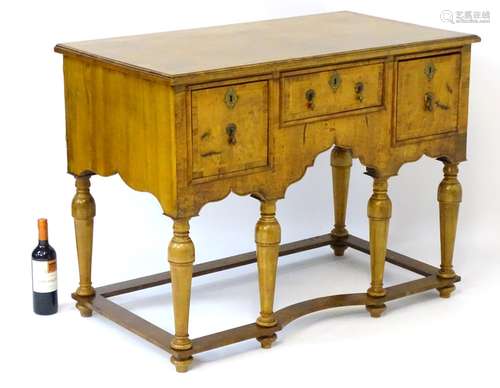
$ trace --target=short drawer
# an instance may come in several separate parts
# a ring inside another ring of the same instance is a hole
[[[384,68],[383,62],[372,64],[349,67],[342,67],[325,71],[309,72],[305,74],[293,74],[284,76],[281,85],[281,94],[282,98],[281,111],[282,122],[287,122],[324,116],[382,105],[383,76]]]
[[[268,132],[268,80],[247,83],[202,89],[192,91],[191,100],[192,156],[192,175],[193,179],[212,177],[268,166],[269,137]]]
[[[420,140],[450,132],[456,131],[458,127],[458,112],[460,92],[460,77],[461,61],[460,54],[456,53],[415,59],[402,60],[398,62],[397,71],[397,85],[395,131],[396,142]]]

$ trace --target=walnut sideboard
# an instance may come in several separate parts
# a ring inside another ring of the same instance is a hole
[[[364,305],[372,317],[380,317],[387,301],[436,288],[441,297],[448,297],[460,279],[453,270],[452,259],[461,189],[457,176],[459,163],[465,161],[471,43],[480,41],[478,36],[436,29],[348,12],[338,12],[242,24],[88,41],[56,45],[55,51],[64,54],[64,70],[68,171],[76,177],[76,193],[72,205],[76,234],[80,283],[73,297],[82,316],[90,316],[94,310],[169,352],[178,372],[187,371],[194,354],[256,337],[266,349],[276,340],[276,333],[294,319],[322,309],[352,305]],[[92,234],[95,203],[89,191],[91,175],[109,176],[117,173],[133,189],[152,193],[173,223],[173,235],[168,248],[170,271],[93,289],[91,281]],[[405,163],[415,161],[425,155],[444,163],[444,177],[437,191],[440,213],[441,264],[438,268],[386,249],[391,211],[387,182]],[[366,292],[326,296],[273,310],[278,257],[330,245],[337,256],[350,247],[370,254],[371,284]],[[194,339],[188,336],[189,307],[192,277],[250,264],[257,262],[261,310],[254,323]],[[189,235],[189,222],[207,202],[223,200],[230,192],[253,197],[260,201],[260,215],[255,228],[256,251],[195,265],[195,249]],[[333,147],[331,157],[333,178],[334,226],[330,233],[280,246],[280,227],[275,214],[276,202],[284,198],[287,187],[301,179],[318,154]],[[175,333],[171,334],[110,301],[109,297],[171,282]],[[373,180],[373,195],[368,199],[369,243],[348,233],[345,223],[351,160],[357,157]],[[385,261],[419,274],[423,278],[389,287],[382,286]]]

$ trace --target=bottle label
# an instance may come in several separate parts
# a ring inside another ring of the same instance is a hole
[[[40,261],[32,260],[32,276],[33,292],[46,293],[55,291],[57,288],[57,275],[56,260]]]

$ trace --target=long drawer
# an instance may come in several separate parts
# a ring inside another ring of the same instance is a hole
[[[310,70],[303,74],[292,73],[284,74],[281,84],[281,119],[283,123],[312,118],[318,118],[339,113],[359,110],[382,105],[383,83],[384,63],[375,63],[364,65],[334,68],[322,71],[317,71]]]

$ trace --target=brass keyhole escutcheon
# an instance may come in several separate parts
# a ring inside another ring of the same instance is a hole
[[[229,109],[230,109],[234,108],[238,100],[238,97],[235,90],[233,88],[229,88],[226,93],[224,99],[225,103]]]
[[[307,102],[306,104],[308,109],[314,109],[314,99],[316,95],[316,91],[315,93],[314,89],[308,89],[305,93],[305,97]]]
[[[237,128],[236,124],[232,123],[229,123],[226,128],[226,132],[228,136],[228,142],[231,146],[232,145],[236,144],[236,132]]]
[[[432,80],[433,77],[436,71],[436,69],[433,63],[431,62],[430,62],[426,64],[424,68],[424,73],[429,81]]]
[[[335,71],[330,78],[329,83],[330,87],[335,91],[340,87],[341,83],[341,79],[340,74],[336,71]]]
[[[356,99],[360,102],[362,102],[363,98],[364,85],[363,82],[358,82],[355,84],[354,91],[355,91]]]

